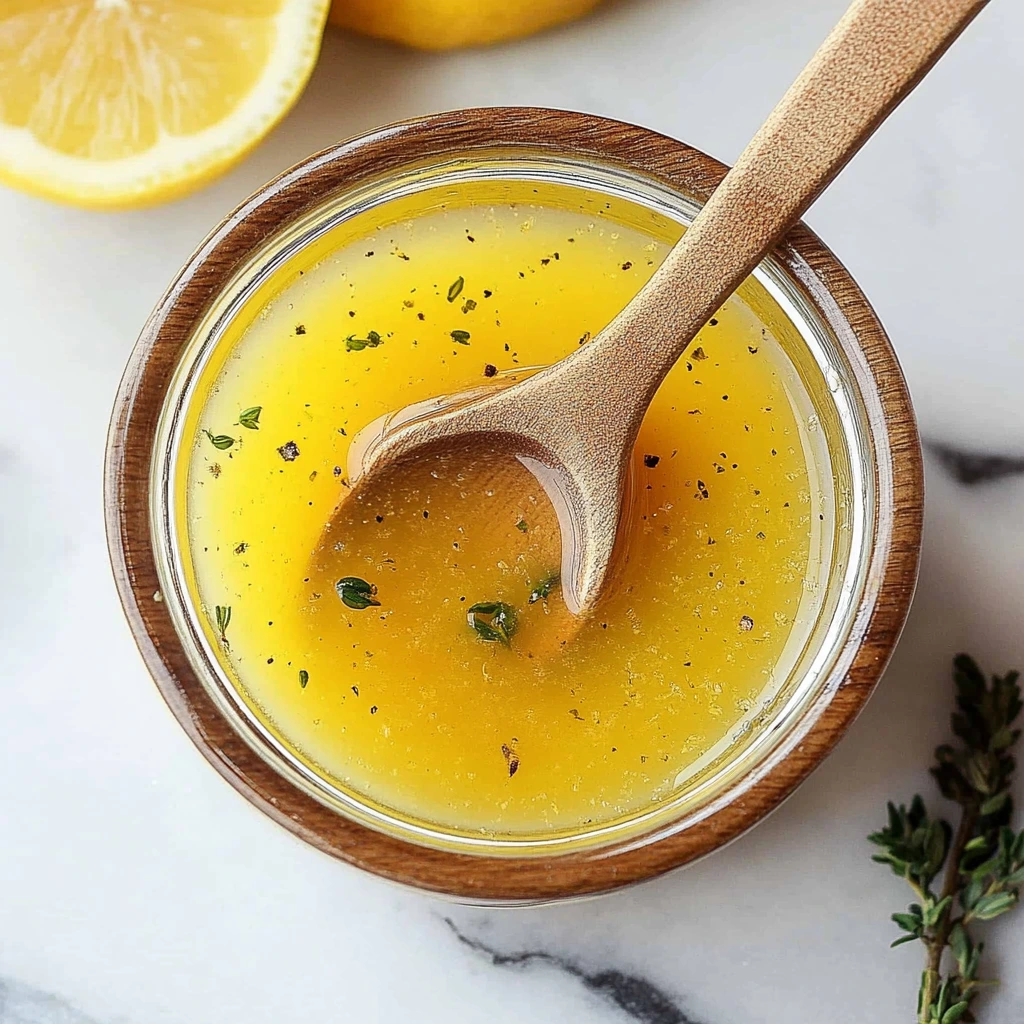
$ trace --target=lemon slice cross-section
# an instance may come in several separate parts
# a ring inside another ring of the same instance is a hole
[[[200,185],[233,164],[265,136],[296,100],[312,71],[318,52],[329,0],[0,0],[0,180],[38,194],[86,206],[128,207],[172,198]]]

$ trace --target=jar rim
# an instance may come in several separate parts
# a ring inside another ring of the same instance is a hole
[[[849,363],[862,403],[874,499],[860,590],[845,639],[800,714],[764,756],[698,810],[676,819],[662,814],[644,831],[564,853],[552,846],[542,861],[528,850],[468,849],[439,835],[428,842],[389,833],[377,824],[332,805],[260,747],[267,739],[246,735],[211,685],[186,642],[161,560],[166,544],[159,517],[149,515],[151,499],[168,475],[163,414],[184,354],[210,311],[272,238],[315,217],[329,204],[415,167],[433,168],[469,153],[482,160],[489,151],[509,160],[528,151],[614,168],[652,179],[700,204],[724,175],[727,168],[688,146],[632,125],[562,111],[503,108],[446,113],[381,129],[314,156],[256,193],[215,229],[185,267],[143,328],[117,398],[108,446],[106,489],[108,540],[118,588],[137,642],[158,687],[181,723],[208,760],[249,800],[313,845],[381,876],[458,899],[489,902],[534,902],[605,891],[692,861],[736,837],[767,814],[823,759],[869,697],[903,625],[916,578],[922,503],[920,447],[910,403],[896,359],[869,304],[832,254],[802,224],[793,229],[771,258],[776,271],[794,281]]]

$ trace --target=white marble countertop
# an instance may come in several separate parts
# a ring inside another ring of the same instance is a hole
[[[837,17],[845,0],[619,0],[589,20],[523,43],[484,52],[427,56],[330,33],[312,85],[290,117],[240,168],[202,193],[162,209],[114,215],[75,211],[0,190],[0,679],[0,1024],[279,1024],[283,1021],[711,1024],[911,1021],[921,952],[911,944],[890,952],[891,914],[907,901],[899,881],[870,862],[864,835],[882,822],[885,799],[933,792],[926,770],[932,747],[946,736],[949,658],[967,648],[992,671],[1024,665],[1024,361],[1020,103],[1024,92],[1024,3],[997,0],[817,205],[809,219],[871,296],[904,363],[928,443],[1004,458],[971,484],[930,456],[923,574],[909,626],[877,695],[832,757],[775,816],[733,846],[690,870],[602,900],[556,908],[498,912],[449,907],[365,877],[312,850],[260,815],[216,776],[180,730],[149,681],[121,614],[107,563],[102,526],[101,465],[109,407],[137,330],[170,278],[206,231],[252,188],[312,151],[383,122],[449,107],[519,102],[579,108],[649,125],[730,161]],[[989,926],[992,967],[1005,981],[983,1010],[985,1024],[1010,1024],[1024,1019],[1024,912]]]

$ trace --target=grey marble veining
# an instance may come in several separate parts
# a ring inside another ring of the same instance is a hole
[[[0,1024],[101,1024],[96,1019],[83,1014],[59,997],[0,977]]]
[[[829,760],[768,821],[706,862],[626,892],[576,905],[499,912],[450,908],[368,879],[307,847],[257,813],[211,771],[162,704],[133,646],[109,576],[100,503],[102,454],[111,401],[138,328],[176,270],[211,226],[252,189],[316,149],[382,123],[447,107],[514,102],[574,107],[642,123],[731,160],[846,5],[844,0],[613,0],[588,22],[492,51],[442,55],[412,53],[331,33],[309,88],[292,114],[243,164],[205,190],[170,206],[119,214],[73,211],[0,189],[0,673],[4,698],[0,712],[0,1024],[254,1024],[416,1021],[420,1024],[632,1024],[900,1024],[911,1019],[921,952],[910,945],[891,950],[891,913],[910,901],[899,881],[873,863],[864,837],[881,823],[886,800],[935,795],[927,771],[933,747],[948,736],[950,657],[967,649],[991,672],[1024,666],[1024,418],[1024,342],[1016,298],[1024,275],[1024,207],[1017,202],[1024,136],[1016,130],[1024,87],[1024,3],[997,0],[815,206],[808,220],[852,271],[879,312],[905,368],[928,447],[925,545],[916,604],[883,685]],[[992,969],[1003,981],[983,1005],[983,1024],[1018,1024],[1024,1017],[1024,910],[984,929]]]
[[[1004,477],[1024,475],[1024,456],[1018,456],[962,450],[946,444],[926,442],[926,446],[935,454],[945,469],[953,475],[961,484],[972,485],[999,480]]]
[[[541,966],[555,969],[580,982],[586,989],[615,1006],[629,1019],[645,1024],[699,1024],[695,1020],[687,1016],[673,998],[643,977],[613,968],[587,970],[571,959],[542,950],[498,951],[481,940],[463,933],[450,917],[444,920],[460,943],[488,958],[491,964],[496,967],[519,969]]]

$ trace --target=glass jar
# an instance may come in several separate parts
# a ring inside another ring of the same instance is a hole
[[[807,581],[814,596],[768,690],[721,748],[710,751],[678,792],[640,813],[589,828],[529,837],[459,833],[375,805],[314,771],[265,725],[226,673],[202,626],[188,579],[174,493],[182,486],[182,432],[200,380],[230,324],[266,303],[288,268],[322,258],[348,220],[439,190],[494,203],[523,183],[556,183],[615,200],[685,227],[727,169],[703,154],[644,129],[570,112],[506,109],[448,113],[383,129],[311,158],[265,187],[226,219],[191,258],[142,331],[118,397],[109,442],[106,487],[109,545],[122,600],[145,660],[168,704],[207,759],[249,800],[311,844],[378,875],[460,900],[492,903],[537,902],[607,891],[692,861],[736,837],[775,807],[827,754],[873,690],[902,627],[917,576],[922,496],[920,448],[909,400],[896,359],[869,305],[835,257],[803,226],[798,226],[742,287],[739,294],[784,348],[814,473],[813,489],[823,525],[812,536],[821,578]]]

